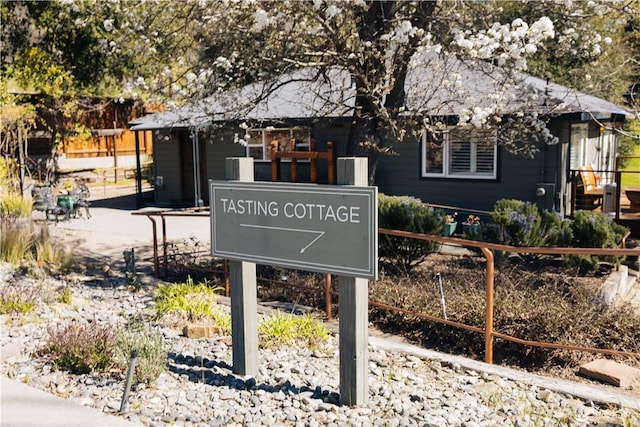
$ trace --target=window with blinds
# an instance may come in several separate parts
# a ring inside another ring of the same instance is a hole
[[[422,177],[441,177],[483,179],[495,179],[497,175],[497,151],[495,131],[456,132],[455,129],[435,133],[425,132],[422,139]]]

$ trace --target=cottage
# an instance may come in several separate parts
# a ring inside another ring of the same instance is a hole
[[[498,126],[473,131],[453,125],[467,110],[469,103],[482,109],[494,106],[496,94],[510,99],[502,104],[504,117],[525,113],[532,105],[519,102],[522,96],[513,85],[505,89],[504,79],[487,78],[487,71],[451,58],[447,63],[413,68],[407,79],[407,109],[424,112],[425,117],[437,118],[440,125],[437,130],[423,131],[413,122],[406,124],[413,129],[403,141],[391,145],[395,155],[381,156],[376,170],[375,183],[381,192],[393,195],[410,195],[434,204],[489,210],[498,199],[511,198],[534,202],[546,209],[568,214],[583,203],[578,171],[589,164],[601,186],[614,180],[613,170],[617,148],[617,129],[622,126],[628,111],[607,101],[531,76],[520,76],[520,85],[532,99],[537,99],[539,114],[548,114],[547,128],[556,139],[556,145],[538,144],[539,151],[530,156],[516,155],[502,145],[503,133],[513,134],[514,130]],[[224,179],[226,157],[250,156],[254,158],[256,180],[271,180],[271,142],[278,141],[281,150],[289,150],[288,143],[295,139],[298,148],[326,151],[328,142],[334,142],[338,156],[345,155],[354,103],[354,92],[349,73],[341,68],[328,68],[319,79],[319,70],[302,69],[282,77],[275,82],[257,83],[219,97],[193,102],[178,110],[149,115],[130,122],[131,130],[153,130],[154,156],[155,200],[158,204],[198,206],[208,202],[207,179]],[[455,75],[460,97],[451,97],[451,91],[443,91],[442,74]],[[309,181],[311,171],[308,162],[297,161],[300,182]],[[240,101],[255,99],[255,94],[263,93],[267,84],[274,85],[265,99],[243,105]],[[326,182],[326,165],[321,164],[318,182]],[[530,146],[526,139],[521,145]]]

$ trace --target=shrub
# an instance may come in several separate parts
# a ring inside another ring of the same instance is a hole
[[[566,245],[570,238],[561,232],[566,230],[566,223],[555,213],[540,210],[535,204],[511,199],[503,199],[497,201],[491,214],[491,219],[499,228],[498,240],[502,243],[507,245],[533,247]]]
[[[149,384],[154,384],[160,374],[166,370],[166,362],[168,349],[161,332],[152,326],[140,321],[134,321],[118,329],[116,340],[116,355],[117,364],[124,370],[126,370],[133,350],[137,355],[134,373],[134,382]]]
[[[330,336],[330,332],[322,322],[308,314],[298,316],[289,314],[278,313],[274,315],[262,318],[259,324],[258,328],[261,338],[260,342],[262,347],[275,347],[285,345],[291,345],[302,342],[302,343],[315,348],[319,343],[327,341]]]
[[[629,306],[611,307],[605,310],[593,303],[593,294],[601,280],[588,278],[580,279],[569,275],[570,271],[551,267],[547,269],[532,265],[515,264],[496,270],[494,330],[523,339],[634,352],[640,351],[640,342],[637,338],[640,318]],[[439,260],[416,279],[383,279],[370,283],[370,300],[396,307],[442,318],[443,312],[435,273],[441,273],[448,320],[459,322],[481,329],[485,328],[485,286],[481,258],[474,264],[468,259],[450,257]],[[484,353],[484,338],[482,334],[436,322],[405,312],[391,311],[371,305],[369,320],[385,331],[402,334],[424,344],[448,351],[460,352],[480,359]],[[497,339],[494,344],[494,356],[497,364],[502,361],[528,367],[556,366],[568,364],[576,366],[584,362],[585,354],[581,352],[536,348]]]
[[[378,204],[379,227],[390,229],[407,231],[416,233],[442,235],[446,214],[443,210],[435,209],[424,204],[419,199],[403,196],[387,196],[380,193]],[[401,271],[406,273],[419,264],[430,254],[438,250],[439,246],[437,242],[385,235],[379,235],[379,257]]]
[[[628,230],[624,227],[614,222],[610,217],[603,213],[598,211],[579,211],[574,211],[573,220],[571,223],[572,242],[572,246],[576,247],[595,248],[614,248],[619,246],[622,239]],[[609,262],[620,262],[620,257],[608,257],[604,258],[596,256],[571,254],[565,256],[565,261],[568,265],[581,268],[595,269],[601,258]]]
[[[9,192],[9,193],[2,195],[0,201],[0,217],[4,219],[26,218],[30,216],[33,206],[32,201],[24,198],[20,194]]]
[[[206,318],[212,318],[214,314],[213,306],[217,299],[215,292],[220,288],[211,286],[206,282],[202,282],[195,284],[189,276],[185,282],[173,284],[160,285],[155,294],[157,318],[160,318],[166,315],[175,315],[185,318],[190,321],[196,321]]]
[[[103,372],[112,367],[114,363],[116,336],[116,328],[110,324],[98,324],[94,321],[90,323],[81,323],[73,322],[63,326],[49,327],[48,332],[49,336],[46,345],[41,349],[40,354],[49,357],[57,369],[63,369],[76,374],[84,374],[96,371]]]
[[[33,250],[36,239],[38,235],[36,227],[31,223],[17,223],[6,221],[0,221],[0,260],[16,265],[20,263],[24,260],[33,259]]]
[[[52,241],[48,229],[46,225],[38,225],[32,221],[22,222],[0,221],[0,261],[4,261],[14,265],[19,264],[24,261],[35,261],[40,265],[47,265],[55,269],[69,270],[73,263],[73,259],[70,251]]]
[[[5,283],[0,286],[0,314],[7,314],[16,315],[29,313],[34,310],[36,306],[41,293],[41,288],[36,286],[31,286],[24,284],[19,284]]]
[[[61,289],[57,299],[58,302],[69,305],[72,303],[72,295],[71,290],[69,287],[65,286],[65,287]]]

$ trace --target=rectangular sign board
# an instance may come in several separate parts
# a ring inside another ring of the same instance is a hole
[[[211,246],[213,256],[234,260],[245,261],[310,271],[371,279],[377,279],[377,188],[306,184],[231,181],[210,181],[211,221]]]

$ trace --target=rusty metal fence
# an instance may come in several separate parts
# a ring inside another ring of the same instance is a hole
[[[549,247],[519,247],[469,240],[461,238],[422,234],[404,231],[379,228],[380,234],[435,242],[480,250],[484,257],[486,266],[485,287],[485,324],[482,328],[375,301],[369,301],[369,306],[413,316],[459,328],[484,335],[485,349],[485,362],[493,364],[494,342],[496,338],[522,345],[550,349],[557,349],[609,355],[640,358],[640,353],[538,341],[526,340],[494,330],[494,293],[495,267],[494,252],[498,251],[519,254],[566,255],[622,256],[640,259],[640,249],[625,249],[625,243],[628,233],[623,240],[619,248],[571,248]],[[166,236],[166,218],[173,216],[202,216],[209,215],[205,207],[176,211],[134,212],[134,214],[145,215],[153,222],[154,270],[157,278],[160,274],[161,264],[166,274],[169,256],[167,252],[168,242]],[[332,307],[334,298],[339,298],[338,292],[333,290],[331,274],[325,274],[323,288],[257,277],[259,281],[287,287],[304,292],[324,293],[323,299],[325,304],[324,310],[328,320],[333,318]],[[220,269],[207,269],[207,273],[221,275],[227,297],[230,293],[229,275],[226,260],[219,260]],[[157,236],[157,224],[154,216],[160,217],[162,222],[162,242],[163,254],[159,255],[159,244]]]

